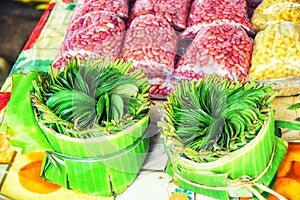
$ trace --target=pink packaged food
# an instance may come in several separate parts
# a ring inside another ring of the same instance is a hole
[[[84,60],[91,55],[93,59],[108,57],[114,58],[118,57],[121,49],[122,42],[124,35],[126,26],[124,21],[122,19],[115,15],[100,11],[96,12],[87,13],[73,20],[71,24],[70,24],[58,55],[53,65],[54,68],[59,67],[64,67],[68,59],[74,58],[77,56]]]
[[[134,19],[131,24],[127,30],[125,35],[124,42],[121,52],[120,57],[127,61],[133,61],[133,69],[142,68],[144,72],[147,76],[163,76],[172,75],[174,68],[174,62],[176,53],[177,45],[177,36],[174,30],[170,25],[165,19],[149,14],[140,16]]]
[[[232,80],[238,80],[236,79],[246,80],[249,71],[252,51],[253,45],[253,41],[241,27],[225,23],[220,24],[212,24],[209,26],[202,27],[184,55],[179,59],[174,72],[175,77],[191,79],[192,80],[197,80],[206,74],[217,74],[221,76],[227,77]]]
[[[132,8],[131,9],[129,19],[129,23],[135,18],[141,15],[149,14],[153,14],[153,15],[165,18],[175,29],[181,30],[186,28],[186,22],[190,5],[191,0],[136,0]]]
[[[195,0],[191,5],[190,12],[188,18],[188,22],[187,27],[180,35],[180,37],[185,38],[194,38],[203,25],[207,25],[211,23],[217,23],[224,22],[234,24],[242,27],[246,30],[249,35],[253,35],[254,31],[249,21],[247,9],[247,4],[246,0]]]
[[[148,81],[151,87],[150,86],[149,92],[150,98],[155,99],[167,99],[167,96],[172,92],[173,92],[176,86],[177,82],[178,81],[171,76],[168,77],[148,77]]]
[[[129,4],[128,0],[78,0],[78,1],[75,12],[77,14],[81,14],[96,11],[105,11],[110,13],[115,14],[124,19],[128,18],[129,12]]]

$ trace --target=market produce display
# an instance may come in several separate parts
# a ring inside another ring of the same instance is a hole
[[[299,194],[287,188],[299,186],[299,167],[296,148],[279,138],[279,129],[292,128],[299,130],[299,122],[291,122],[274,120],[274,111],[271,102],[280,95],[295,95],[299,93],[299,78],[297,65],[299,26],[292,23],[269,24],[255,33],[250,23],[251,12],[267,1],[251,0],[200,1],[122,0],[111,1],[79,0],[74,3],[58,0],[53,0],[21,54],[16,63],[5,91],[11,91],[9,103],[0,112],[5,114],[1,129],[8,137],[0,137],[4,147],[10,149],[1,161],[11,166],[3,168],[5,176],[0,177],[0,193],[19,199],[56,199],[61,196],[67,198],[132,200],[133,196],[137,198],[172,199],[177,198],[198,200],[213,197],[217,199],[242,198],[251,199],[298,198]],[[291,15],[297,3],[273,1],[276,11],[290,6]],[[15,152],[13,147],[20,148],[20,152]],[[10,93],[3,93],[6,99]],[[277,105],[281,110],[286,106]],[[165,162],[161,162],[161,157],[165,157]],[[16,189],[21,193],[15,194]]]
[[[182,1],[178,4],[145,0],[140,0],[129,3],[125,1],[116,1],[110,6],[110,10],[104,6],[103,1],[83,0],[77,4],[64,41],[56,59],[53,64],[54,68],[63,67],[68,59],[78,57],[84,59],[91,54],[94,59],[107,57],[120,58],[133,62],[134,68],[141,68],[151,82],[150,96],[154,99],[166,99],[167,94],[173,91],[178,80],[185,79],[197,79],[208,74],[217,74],[235,81],[240,80],[248,80],[249,69],[252,65],[252,71],[256,70],[255,58],[252,58],[252,48],[261,49],[261,45],[252,42],[256,37],[250,22],[247,8],[258,6],[260,2],[256,1],[237,0],[231,1]],[[278,91],[283,84],[286,88],[295,87],[290,81],[286,83],[281,80],[272,80],[278,84]],[[184,21],[184,18],[188,25],[181,28],[173,24],[179,21]],[[290,95],[295,93],[281,90],[280,95]],[[261,73],[271,75],[268,70],[261,69]],[[125,13],[129,4],[128,14],[119,14],[116,10]],[[265,81],[265,77],[251,76]],[[262,46],[269,50],[269,46]],[[110,5],[110,1],[104,3]],[[182,20],[174,20],[176,17]],[[259,61],[264,62],[264,58]]]
[[[168,173],[178,180],[180,187],[218,199],[228,199],[232,197],[250,197],[251,193],[261,199],[261,192],[255,191],[252,186],[262,189],[261,184],[266,186],[270,185],[286,152],[287,144],[275,135],[273,110],[270,104],[276,93],[272,89],[273,85],[261,85],[256,82],[240,83],[233,83],[224,78],[218,78],[214,75],[201,79],[196,83],[185,80],[178,83],[174,92],[169,95],[163,106],[164,117],[162,122],[163,130],[162,135],[169,160]],[[247,185],[246,181],[252,181],[252,185]],[[252,162],[258,160],[261,162]]]
[[[263,0],[254,11],[251,20],[251,24],[257,33],[258,32],[265,29],[268,25],[284,23],[285,22],[289,22],[295,24],[299,24],[300,22],[300,1],[298,0]]]

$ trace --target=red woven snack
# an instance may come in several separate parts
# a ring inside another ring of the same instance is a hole
[[[75,15],[78,14],[91,12],[98,11],[105,11],[114,14],[118,15],[120,17],[125,19],[128,18],[129,10],[129,4],[128,0],[79,0],[76,7],[75,14]]]
[[[64,67],[66,63],[67,59],[73,58],[78,56],[82,59],[87,58],[90,54],[95,59],[99,58],[110,57],[114,58],[118,57],[120,51],[125,30],[126,26],[123,20],[115,15],[110,14],[106,12],[91,12],[79,17],[73,21],[70,25],[65,38],[62,45],[58,56],[56,60],[53,65],[53,67]]]
[[[250,66],[251,54],[252,54],[253,40],[249,38],[246,32],[242,28],[224,23],[222,24],[218,24],[202,27],[184,55],[180,59],[174,72],[175,76],[184,77],[189,79],[198,80],[202,76],[206,74],[217,74],[221,76],[227,77],[232,80],[236,80],[239,78],[246,81]]]
[[[242,27],[246,30],[248,34],[253,35],[254,31],[249,21],[247,10],[247,5],[246,0],[195,0],[191,6],[190,13],[188,17],[188,24],[186,29],[180,35],[180,37],[185,38],[191,38],[193,39],[201,28],[201,26],[209,24],[214,23],[224,22],[234,24]]]
[[[149,14],[153,14],[153,15],[165,18],[175,29],[181,30],[186,28],[186,22],[190,5],[191,0],[136,0],[130,12],[129,23],[135,18],[139,16]]]
[[[171,75],[174,69],[174,62],[176,53],[177,43],[177,36],[175,32],[168,22],[164,19],[150,14],[137,17],[132,22],[129,28],[127,29],[124,41],[123,47],[121,51],[120,57],[128,61],[133,61],[134,68],[142,68],[145,74],[147,75],[156,76],[154,75],[162,76]]]

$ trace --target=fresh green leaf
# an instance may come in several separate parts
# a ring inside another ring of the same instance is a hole
[[[31,72],[27,75],[19,74],[12,74],[12,88],[10,100],[6,108],[5,119],[7,124],[10,143],[13,147],[14,146],[18,147],[22,149],[22,153],[26,153],[36,151],[53,150],[44,136],[36,120],[31,102],[31,96],[30,94],[33,89],[32,81],[38,79],[37,72]]]
[[[289,121],[280,120],[276,120],[275,123],[276,127],[278,128],[282,128],[290,130],[300,130],[300,122],[296,121],[295,122]]]
[[[300,108],[300,103],[294,103],[296,104],[291,105],[286,109],[290,110],[295,110]]]

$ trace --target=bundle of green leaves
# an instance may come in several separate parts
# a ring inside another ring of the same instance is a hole
[[[237,82],[233,82],[227,79],[213,75],[200,79],[197,83],[184,80],[179,82],[176,87],[174,92],[168,96],[168,100],[163,107],[164,114],[163,125],[163,136],[172,138],[176,145],[183,147],[182,156],[197,162],[208,162],[216,160],[221,157],[244,146],[256,136],[261,129],[269,113],[272,109],[270,103],[276,97],[276,92],[273,88],[275,84],[263,85],[255,81],[245,83]]]
[[[150,101],[148,91],[149,87],[148,80],[140,69],[131,72],[132,63],[121,60],[113,60],[82,61],[76,59],[71,61],[61,70],[53,71],[51,66],[48,73],[39,73],[39,81],[33,81],[34,91],[32,94],[32,101],[37,114],[38,121],[46,125],[57,132],[74,137],[84,138],[117,133],[122,130],[131,125],[149,113]]]

